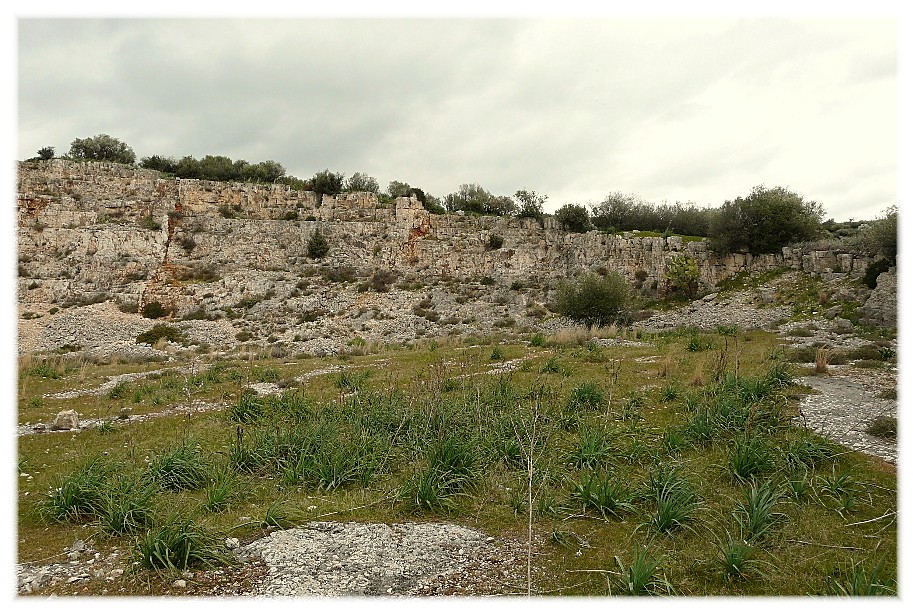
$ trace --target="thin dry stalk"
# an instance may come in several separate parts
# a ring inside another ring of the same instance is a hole
[[[815,372],[818,374],[828,374],[828,362],[831,356],[831,351],[827,348],[819,348],[816,350],[815,361]]]
[[[691,380],[691,385],[695,387],[701,387],[705,385],[704,370],[703,365],[698,365],[695,370],[693,376]]]
[[[607,401],[607,410],[606,414],[607,419],[611,413],[613,392],[618,380],[621,371],[622,363],[622,359],[615,359],[610,361],[609,365],[606,367],[607,375],[607,379],[609,383],[609,389]]]
[[[539,411],[539,399],[537,399],[531,409],[531,419],[530,424],[524,424],[524,432],[522,436],[515,423],[514,428],[515,434],[524,452],[527,464],[528,491],[527,500],[528,509],[527,568],[527,596],[531,597],[533,593],[532,576],[532,551],[533,529],[533,488],[534,466],[534,453],[537,443],[537,427],[540,416]]]
[[[658,373],[660,377],[665,379],[669,377],[672,370],[674,364],[674,360],[671,354],[668,354],[664,359],[659,362],[659,369]]]

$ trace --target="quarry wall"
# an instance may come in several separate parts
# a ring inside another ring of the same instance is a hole
[[[295,190],[281,184],[263,185],[165,178],[158,172],[117,164],[50,160],[18,164],[18,211],[19,301],[50,303],[86,300],[99,293],[123,301],[143,304],[157,299],[183,313],[196,307],[204,295],[211,301],[229,303],[260,289],[263,273],[280,272],[303,277],[314,275],[316,264],[351,270],[362,278],[382,269],[418,281],[446,278],[462,283],[484,282],[502,288],[517,283],[548,288],[585,270],[616,270],[648,294],[662,290],[670,260],[682,254],[695,259],[705,288],[738,273],[788,268],[814,273],[863,273],[872,259],[848,252],[785,248],[779,253],[756,256],[741,253],[719,256],[709,250],[705,241],[684,242],[681,237],[638,237],[593,231],[581,234],[562,231],[551,217],[541,227],[537,220],[428,213],[414,197],[383,204],[374,193],[353,193],[331,196]],[[317,228],[329,239],[330,251],[319,263],[308,257],[307,243]],[[488,247],[492,234],[504,239],[499,249]]]

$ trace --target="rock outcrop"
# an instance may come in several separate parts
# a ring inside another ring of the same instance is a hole
[[[865,303],[857,310],[861,323],[882,327],[897,327],[897,275],[895,267],[877,276],[877,285]]]
[[[737,273],[788,269],[833,276],[862,275],[871,259],[854,253],[795,248],[760,256],[738,253],[721,257],[710,251],[705,241],[685,241],[678,236],[660,237],[565,232],[549,217],[540,225],[536,220],[429,213],[415,197],[383,201],[371,193],[320,195],[278,184],[263,185],[166,178],[157,172],[118,164],[53,160],[20,163],[18,179],[18,295],[21,318],[50,316],[67,307],[107,302],[133,312],[158,302],[171,317],[189,319],[185,332],[203,342],[268,339],[305,343],[305,351],[335,351],[322,339],[404,341],[425,334],[470,333],[490,328],[539,325],[558,283],[587,270],[620,272],[646,296],[662,293],[671,260],[684,256],[696,261],[704,290]],[[52,330],[19,332],[35,336],[32,349],[90,345],[105,332],[59,326]],[[318,229],[328,238],[330,252],[320,260],[309,257],[308,242]],[[133,343],[136,335],[152,324],[138,317],[120,343]],[[219,326],[205,327],[206,319],[222,318]]]

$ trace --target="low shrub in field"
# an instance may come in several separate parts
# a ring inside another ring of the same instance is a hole
[[[715,560],[720,568],[724,578],[729,581],[743,580],[753,575],[762,575],[762,561],[758,559],[755,547],[742,539],[734,539],[728,533],[725,538],[715,541]]]
[[[400,497],[405,505],[414,512],[431,511],[449,511],[455,508],[458,497],[465,495],[465,490],[478,478],[481,467],[481,449],[468,437],[458,434],[450,433],[433,442],[428,450],[426,466],[415,473],[401,488]]]
[[[768,539],[779,521],[786,516],[773,510],[781,498],[781,490],[773,485],[769,480],[759,485],[753,482],[748,487],[734,514],[743,532],[744,539],[748,542],[759,542]]]
[[[731,446],[728,455],[728,468],[733,477],[741,481],[747,481],[773,468],[773,458],[771,450],[763,440],[749,435],[744,435],[737,438]]]
[[[695,517],[701,506],[695,487],[681,475],[679,469],[659,466],[649,475],[648,490],[652,502],[653,510],[647,525],[662,533],[671,533],[684,526]]]
[[[618,556],[614,557],[618,570],[608,581],[607,587],[610,595],[616,594],[631,596],[669,594],[673,593],[673,588],[660,567],[661,559],[650,554],[646,548],[635,546],[631,563],[625,564]]]
[[[816,478],[816,483],[820,498],[823,496],[830,499],[834,506],[829,507],[841,514],[855,510],[859,489],[854,479],[849,472],[837,472],[834,465],[830,475],[821,475]]]
[[[238,476],[229,466],[226,466],[214,471],[205,489],[205,499],[203,507],[206,511],[213,512],[219,512],[225,510],[230,504],[234,500],[240,497],[241,493],[241,485],[239,481]]]
[[[893,440],[897,439],[897,418],[888,416],[879,416],[871,421],[867,427],[866,432],[871,435]]]
[[[568,405],[569,409],[578,411],[585,410],[594,410],[602,408],[606,402],[606,397],[602,389],[598,384],[591,382],[584,382],[573,388],[569,398]]]
[[[96,516],[103,501],[103,491],[107,488],[110,478],[121,469],[116,465],[102,458],[93,458],[83,464],[73,472],[62,479],[59,486],[51,491],[39,507],[44,515],[58,521],[72,521],[76,522]]]
[[[199,445],[192,442],[186,442],[172,450],[160,454],[154,457],[149,465],[148,472],[152,480],[164,489],[177,491],[182,490],[196,490],[205,487],[209,480],[212,473],[212,466]]]
[[[581,425],[578,436],[568,457],[569,462],[578,467],[587,468],[595,468],[607,464],[614,454],[616,450],[614,443],[606,432],[600,428]]]
[[[586,326],[602,326],[628,319],[632,291],[627,281],[620,275],[614,272],[605,277],[590,273],[583,276],[574,282],[561,284],[557,291],[555,310],[559,313]]]
[[[892,596],[897,595],[897,580],[890,578],[884,578],[884,561],[881,559],[874,563],[868,564],[864,561],[852,561],[849,565],[835,573],[826,577],[824,593],[828,595],[843,596]]]
[[[595,472],[587,472],[580,477],[579,481],[574,482],[571,496],[573,501],[578,502],[583,510],[592,509],[598,512],[604,517],[611,515],[618,517],[635,510],[635,493],[618,479],[609,474],[599,475]]]
[[[265,405],[263,400],[257,393],[252,390],[244,390],[236,403],[230,406],[227,410],[229,418],[233,421],[243,423],[247,423],[256,421],[261,418],[264,414]]]
[[[46,360],[42,360],[39,364],[25,370],[25,374],[50,379],[60,379],[66,372],[66,368],[65,368],[59,364]]]
[[[98,513],[98,521],[103,530],[109,534],[120,535],[134,533],[144,528],[152,521],[154,514],[154,498],[157,492],[157,488],[155,484],[147,479],[142,475],[124,478],[120,477],[112,481],[109,487],[102,491],[102,501]]]
[[[171,342],[182,344],[187,341],[184,335],[179,329],[166,325],[155,325],[152,329],[137,336],[136,342],[144,344],[155,345],[159,340],[164,339]]]
[[[788,470],[795,470],[799,469],[812,470],[832,460],[838,452],[838,448],[833,444],[814,434],[804,431],[798,431],[787,437],[780,448],[781,462]]]
[[[105,533],[117,535],[135,532],[145,526],[152,517],[154,509],[153,504],[156,488],[148,479],[125,472],[127,467],[103,458],[92,458],[63,479],[60,486],[51,491],[38,507],[43,515],[57,521],[79,523],[95,520]]]
[[[192,568],[205,568],[230,564],[232,560],[231,554],[221,543],[217,536],[196,523],[191,517],[180,514],[170,516],[160,523],[148,529],[146,533],[138,542],[135,549],[135,557],[142,567],[150,569],[184,570]]]

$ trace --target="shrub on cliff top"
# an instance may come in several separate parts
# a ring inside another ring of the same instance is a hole
[[[315,174],[311,180],[312,188],[314,192],[321,194],[335,195],[341,193],[343,189],[344,174],[340,173],[334,173],[326,169]]]
[[[100,134],[95,136],[72,141],[68,156],[78,160],[84,160],[105,161],[131,164],[135,162],[136,157],[133,149],[118,139],[106,134]]]
[[[346,191],[351,192],[368,192],[378,194],[380,190],[378,182],[375,178],[366,174],[367,173],[356,172],[346,181],[345,186]]]
[[[584,206],[575,204],[565,204],[555,212],[555,218],[566,231],[581,233],[586,232],[592,228],[590,217],[588,211]]]
[[[819,203],[805,200],[802,196],[783,187],[767,188],[757,185],[746,198],[739,197],[722,205],[712,218],[709,231],[711,249],[718,253],[727,253],[744,250],[753,254],[772,253],[793,242],[815,239],[822,231],[821,225],[823,209]]]

